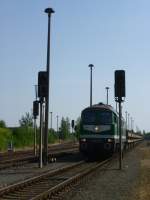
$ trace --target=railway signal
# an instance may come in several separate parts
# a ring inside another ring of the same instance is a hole
[[[48,75],[46,71],[40,71],[38,74],[38,96],[41,97],[47,97],[48,93]]]
[[[115,73],[115,101],[119,103],[119,145],[120,143],[119,148],[119,168],[121,171],[122,167],[122,109],[121,104],[123,101],[123,97],[127,96],[125,94],[125,71],[123,70],[116,70]]]
[[[73,132],[74,127],[75,129],[75,121],[73,119],[71,122],[72,134]]]
[[[72,130],[73,129],[75,125],[74,120],[72,120],[71,123]]]
[[[116,70],[115,73],[115,95],[116,101],[123,101],[122,98],[123,97],[125,97],[125,71],[123,70]]]
[[[40,107],[40,129],[39,146],[39,167],[42,168],[43,166],[43,152],[42,148],[43,144],[43,125],[44,125],[43,108],[44,99],[45,97],[45,100],[48,95],[48,75],[47,71],[40,71],[38,74],[38,96],[40,100],[39,99]]]
[[[39,101],[35,100],[34,102],[33,100],[33,114],[35,120],[39,114]]]
[[[39,101],[35,100],[34,102],[33,100],[33,111],[34,125],[34,154],[36,157],[36,147],[37,149],[36,140],[36,121],[37,117],[39,114]]]

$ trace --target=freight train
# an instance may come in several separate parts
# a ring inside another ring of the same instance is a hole
[[[101,103],[86,108],[82,111],[81,116],[80,131],[79,144],[80,152],[89,157],[92,157],[98,155],[99,156],[111,155],[119,149],[119,117],[118,113],[114,110],[112,106]],[[128,131],[126,129],[126,124],[123,118],[122,119],[122,147],[123,149],[128,148],[133,144],[134,144],[142,139],[142,136],[136,134]]]

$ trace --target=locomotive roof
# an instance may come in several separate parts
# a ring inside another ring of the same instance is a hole
[[[104,103],[99,103],[94,105],[93,105],[90,107],[85,108],[83,111],[86,110],[91,109],[95,109],[99,110],[100,109],[108,110],[114,112],[117,116],[118,114],[111,105],[103,104]]]

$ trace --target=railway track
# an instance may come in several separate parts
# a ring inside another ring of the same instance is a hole
[[[19,151],[18,156],[14,155],[16,156],[11,155],[7,156],[2,159],[1,158],[0,165],[0,170],[11,167],[16,166],[22,165],[26,163],[33,162],[37,161],[38,159],[38,155],[36,156],[34,156],[30,151],[27,153],[28,152],[21,154]],[[49,162],[50,160],[50,159],[54,157],[58,157],[64,155],[64,154],[73,152],[78,151],[78,145],[76,144],[71,146],[70,144],[70,147],[67,143],[67,145],[63,146],[65,145],[60,145],[58,148],[58,146],[54,148],[53,146],[53,148],[49,148],[48,156]]]
[[[71,164],[69,165],[59,169],[51,171],[49,171],[43,174],[26,180],[9,186],[4,188],[0,189],[0,199],[5,200],[14,199],[31,200],[46,199],[50,199],[64,189],[72,184],[73,184],[97,169],[98,168],[109,162],[112,158],[110,158],[106,160],[101,162],[87,163],[83,161],[77,162],[79,163]]]
[[[6,152],[0,152],[0,162],[5,160],[20,158],[20,156],[33,156],[34,154],[34,153],[33,149],[28,149],[30,150],[19,150],[14,152],[10,151]],[[73,142],[65,142],[67,143],[56,144],[58,145],[49,146],[48,150],[49,152],[51,151],[55,151],[63,149],[67,149],[71,147],[78,146],[78,144]],[[38,150],[37,148],[37,152],[38,154]]]

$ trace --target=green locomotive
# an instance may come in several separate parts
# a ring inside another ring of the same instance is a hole
[[[81,152],[85,155],[89,156],[100,155],[110,155],[117,151],[119,147],[119,118],[118,113],[114,110],[112,106],[101,103],[88,107],[83,110],[81,114],[81,122],[80,133],[79,142],[80,152]],[[126,144],[126,128],[124,120],[122,118],[122,147],[124,148]]]

